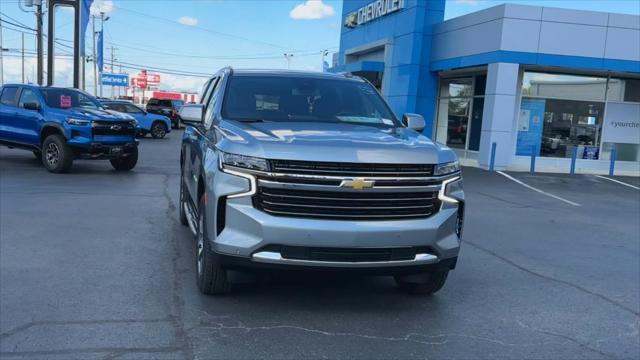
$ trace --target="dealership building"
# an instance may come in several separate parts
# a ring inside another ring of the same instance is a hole
[[[353,0],[344,2],[339,52],[335,54],[331,71],[353,73],[367,78],[378,88],[398,115],[408,112],[423,114],[427,124],[424,134],[456,151],[464,164],[489,168],[493,151],[496,169],[529,170],[532,155],[536,156],[536,169],[542,171],[569,172],[572,157],[576,158],[576,172],[608,172],[611,155],[615,152],[617,174],[640,174],[640,16],[621,14],[508,4],[501,5],[444,21],[445,0]]]

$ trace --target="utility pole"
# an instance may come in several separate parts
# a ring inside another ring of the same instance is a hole
[[[290,69],[291,58],[294,56],[292,53],[284,53],[284,57],[286,58],[287,62],[287,69]]]
[[[97,81],[97,68],[96,47],[96,38],[95,19],[95,15],[92,15],[92,48],[92,54],[93,52],[92,58],[93,64],[94,86],[94,90],[93,92],[94,96],[98,96],[97,86],[98,82]]]
[[[115,73],[114,68],[114,64],[115,52],[117,49],[112,44],[110,48],[111,52],[111,65],[110,70],[112,74]],[[114,99],[115,86],[113,84],[111,87],[111,98]]]
[[[42,5],[42,1],[34,1],[36,8],[36,13],[35,11],[37,25],[36,27],[37,49],[37,84],[42,86],[43,82],[43,20]]]

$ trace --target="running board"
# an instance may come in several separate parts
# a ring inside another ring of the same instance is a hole
[[[183,205],[183,209],[186,215],[189,228],[194,236],[197,236],[196,219],[196,217],[194,211],[192,211],[191,206],[188,205],[188,202],[184,202]]]

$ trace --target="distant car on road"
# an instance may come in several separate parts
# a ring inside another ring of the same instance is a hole
[[[148,102],[146,106],[146,112],[156,114],[167,116],[171,121],[173,128],[180,128],[180,121],[178,115],[180,108],[184,105],[184,101],[182,100],[163,99],[157,98],[151,98]]]
[[[54,173],[61,173],[69,171],[74,159],[108,159],[116,170],[127,171],[134,168],[138,159],[138,143],[135,138],[136,120],[127,115],[105,109],[97,99],[89,94],[76,89],[7,84],[0,89],[0,144],[10,147],[22,148],[33,151],[34,155],[41,160],[46,169]]]
[[[138,122],[138,127],[137,131],[138,135],[143,136],[150,133],[153,138],[164,138],[166,134],[170,132],[172,127],[171,121],[167,116],[149,113],[144,110],[143,109],[124,100],[103,100],[102,103],[105,108],[132,116]]]
[[[426,124],[421,115],[407,113],[399,120],[373,86],[364,79],[349,75],[302,72],[239,70],[227,68],[214,75],[203,90],[201,104],[183,106],[179,114],[186,125],[181,147],[180,221],[190,228],[196,239],[195,258],[198,288],[207,295],[228,292],[227,270],[242,268],[318,269],[393,275],[401,288],[417,293],[432,294],[441,289],[450,270],[455,268],[461,243],[465,201],[460,168],[456,153],[421,134]]]

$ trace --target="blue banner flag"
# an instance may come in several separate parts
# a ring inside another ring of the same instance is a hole
[[[104,66],[103,57],[103,33],[101,30],[98,34],[97,42],[96,47],[97,54],[96,56],[96,60],[99,72],[103,72],[103,64]]]
[[[79,36],[80,48],[80,56],[85,56],[85,36],[87,28],[90,18],[90,9],[92,4],[94,0],[80,0],[79,9],[77,9],[80,13],[80,32]]]

